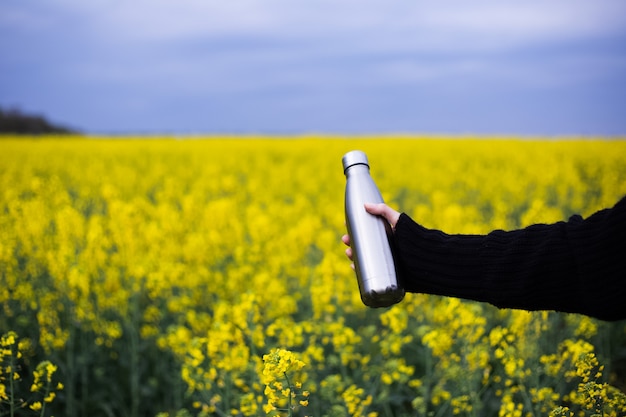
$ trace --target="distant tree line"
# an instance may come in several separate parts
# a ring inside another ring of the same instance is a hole
[[[0,107],[0,134],[4,133],[19,134],[68,134],[79,133],[76,131],[50,122],[40,115],[31,115],[23,113],[16,109],[5,110]]]

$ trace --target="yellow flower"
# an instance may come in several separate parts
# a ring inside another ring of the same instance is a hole
[[[240,409],[241,413],[245,416],[253,416],[257,415],[257,402],[254,393],[249,393],[242,396],[240,402]]]
[[[282,401],[288,401],[289,403],[298,395],[293,391],[293,387],[301,387],[301,380],[293,380],[293,375],[299,372],[305,366],[304,362],[299,359],[296,354],[288,350],[275,348],[270,353],[263,356],[264,363],[261,376],[265,387],[264,393],[267,399],[267,403],[264,409],[272,411]],[[283,380],[288,386],[284,389]]]
[[[263,356],[263,360],[265,365],[263,369],[263,375],[272,380],[276,378],[276,376],[282,377],[285,373],[299,370],[304,367],[304,362],[298,359],[294,353],[290,351],[282,349],[274,349],[268,354]]]

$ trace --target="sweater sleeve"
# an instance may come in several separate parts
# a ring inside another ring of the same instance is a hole
[[[584,220],[579,216],[573,216],[567,221],[548,225],[540,224],[513,231],[496,230],[486,235],[450,235],[441,231],[424,228],[402,213],[396,225],[395,239],[398,261],[406,291],[411,292],[435,294],[488,302],[502,308],[513,308],[529,310],[553,310],[587,315],[605,320],[626,319],[626,197],[613,208],[600,211]]]

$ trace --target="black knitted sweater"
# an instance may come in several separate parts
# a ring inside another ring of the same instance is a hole
[[[449,235],[437,230],[426,229],[413,221],[408,215],[402,213],[396,225],[395,238],[397,258],[406,292],[437,294],[487,302],[499,307],[529,310],[551,310],[583,314],[605,320],[626,320],[626,197],[612,208],[602,210],[585,219],[578,215],[572,217],[567,221],[548,225],[540,224],[513,231],[496,230],[486,235]]]

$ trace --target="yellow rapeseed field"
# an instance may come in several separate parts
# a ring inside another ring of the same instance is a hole
[[[343,209],[344,178],[340,161],[344,153],[357,148],[368,153],[372,174],[387,202],[426,226],[452,233],[480,233],[566,219],[576,212],[585,216],[616,203],[626,192],[626,142],[618,140],[543,140],[374,137],[370,138],[320,137],[270,138],[237,137],[193,139],[157,138],[3,137],[0,146],[0,415],[137,416],[445,416],[626,416],[626,323],[604,323],[578,315],[501,310],[486,304],[420,294],[408,294],[402,303],[389,309],[368,309],[363,305],[340,238],[345,231]]]

